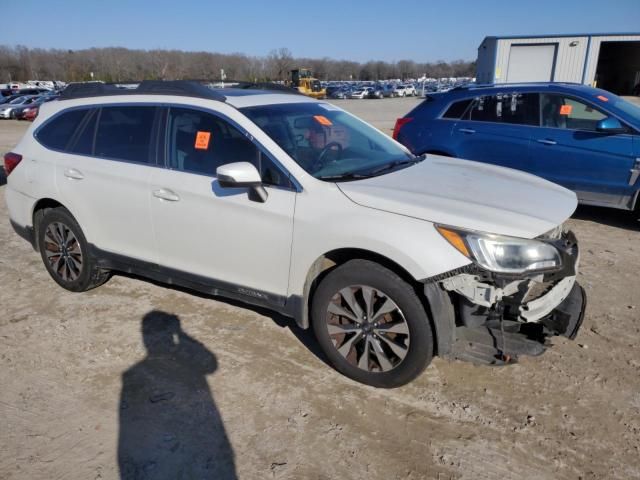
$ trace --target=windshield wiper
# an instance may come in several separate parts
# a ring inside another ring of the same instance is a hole
[[[372,175],[368,174],[367,175],[350,172],[348,173],[334,175],[320,176],[316,178],[323,180],[335,181],[340,180],[351,180],[368,178]]]
[[[425,154],[420,156],[417,156],[407,160],[399,160],[393,161],[383,166],[368,172],[368,176],[375,176],[380,173],[395,169],[396,167],[413,165],[422,161],[426,158]]]

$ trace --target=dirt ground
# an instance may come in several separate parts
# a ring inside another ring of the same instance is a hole
[[[80,295],[62,290],[49,278],[37,253],[10,229],[4,197],[4,185],[0,190],[0,479],[113,479],[140,478],[293,479],[639,479],[640,467],[640,226],[628,213],[581,207],[569,222],[581,241],[582,255],[579,279],[589,295],[588,312],[576,342],[559,337],[545,355],[499,369],[436,359],[420,378],[399,390],[378,390],[354,383],[329,368],[317,353],[311,336],[275,314],[117,274],[104,286]],[[389,133],[395,120],[415,105],[416,99],[339,102]],[[11,121],[0,122],[0,152],[10,150],[28,125]]]

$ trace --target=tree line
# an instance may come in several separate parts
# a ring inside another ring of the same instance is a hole
[[[290,69],[298,67],[306,67],[312,70],[315,77],[324,80],[374,80],[418,78],[424,75],[434,78],[451,77],[475,77],[475,62],[459,60],[451,62],[418,63],[411,60],[400,60],[395,62],[371,61],[365,63],[327,58],[295,58],[287,48],[274,49],[265,57],[251,56],[240,53],[225,54],[210,52],[189,52],[177,50],[134,50],[120,47],[73,50],[31,48],[23,46],[0,46],[0,83],[31,80],[58,80],[68,82],[98,80],[109,82],[139,81],[145,79],[172,80],[184,79],[221,80],[222,69],[227,79],[246,81],[276,81],[288,79]]]

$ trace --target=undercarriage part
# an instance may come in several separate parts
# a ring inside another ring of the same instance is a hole
[[[493,365],[497,366],[515,363],[520,355],[538,356],[546,350],[546,345],[536,338],[538,332],[532,332],[528,334],[520,331],[518,324],[510,327],[505,320],[504,336],[499,326],[492,327],[486,326],[472,328],[466,327],[457,327],[456,332],[456,339],[448,358],[471,362],[478,365]]]

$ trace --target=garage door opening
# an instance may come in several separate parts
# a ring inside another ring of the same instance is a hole
[[[512,45],[510,49],[506,80],[508,83],[527,82],[534,82],[538,81],[545,82],[552,81],[554,76],[554,66],[557,53],[557,44],[532,44],[528,45]]]
[[[614,41],[610,42],[602,42],[595,77],[597,87],[607,90],[619,95],[632,95],[636,87],[640,88],[640,41]]]

